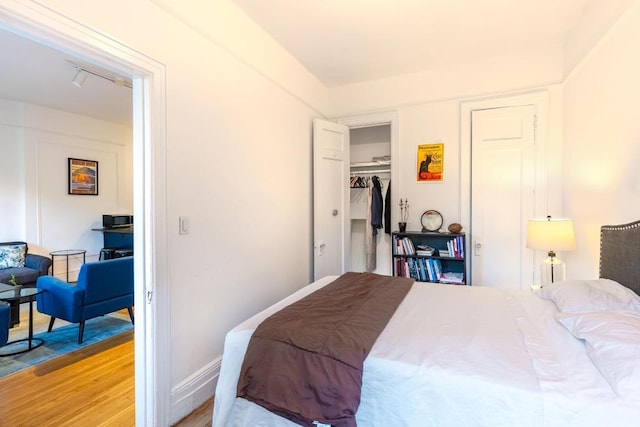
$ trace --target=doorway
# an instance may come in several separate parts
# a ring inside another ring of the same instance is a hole
[[[163,194],[166,186],[164,156],[166,144],[164,131],[166,120],[165,115],[165,69],[164,65],[84,25],[37,4],[14,4],[0,8],[0,28],[13,32],[23,37],[45,44],[91,63],[114,70],[121,74],[132,78],[133,84],[134,123],[133,127],[134,211],[136,218],[136,229],[134,244],[136,248],[135,267],[135,296],[136,314],[135,337],[136,425],[167,425],[170,392],[168,376],[159,374],[169,369],[169,349],[168,300],[165,243],[163,233],[154,230],[165,230],[166,207],[163,198],[155,198],[154,194]]]
[[[336,135],[346,134],[340,137],[341,144],[348,148],[345,154],[344,161],[340,167],[334,167],[336,178],[316,179],[317,168],[314,167],[314,271],[316,277],[322,277],[318,273],[321,269],[321,265],[317,260],[320,247],[319,240],[324,243],[328,241],[339,242],[341,250],[327,251],[331,253],[336,253],[346,259],[342,264],[347,267],[325,274],[338,274],[342,272],[352,270],[351,261],[362,263],[362,257],[356,259],[352,254],[351,230],[353,222],[363,222],[360,218],[351,219],[352,198],[350,184],[350,171],[355,169],[350,167],[352,147],[349,142],[351,131],[367,133],[366,128],[379,129],[372,132],[376,133],[380,130],[386,141],[379,141],[380,147],[370,150],[366,147],[363,151],[365,157],[378,157],[378,153],[382,155],[390,155],[391,160],[382,165],[377,165],[363,169],[375,170],[384,169],[385,181],[398,182],[398,170],[392,166],[393,160],[398,158],[398,117],[397,112],[393,111],[344,118],[337,120],[338,124],[332,132]],[[345,225],[341,227],[322,227],[323,220],[319,220],[318,204],[326,205],[315,197],[323,194],[332,194],[336,205],[340,203],[345,208],[333,210],[329,209],[325,215],[334,217],[331,221]],[[390,274],[391,270],[390,239],[381,230],[379,240],[388,241],[388,248],[378,244],[377,267],[375,271],[381,274]],[[391,209],[391,224],[397,222],[396,210]],[[330,188],[315,188],[326,183]],[[314,151],[317,142],[314,134]],[[355,215],[360,215],[355,205]],[[320,122],[330,123],[320,119]],[[340,265],[338,260],[334,265]],[[339,144],[333,143],[334,148]],[[341,236],[334,235],[342,232]],[[318,156],[314,155],[314,162]],[[382,170],[378,173],[382,177]],[[377,150],[382,146],[382,151]],[[332,215],[335,210],[337,215]],[[332,153],[329,157],[334,158]],[[357,147],[354,152],[358,151]]]
[[[360,272],[370,271],[375,273],[391,275],[391,241],[390,234],[385,234],[385,215],[382,215],[380,224],[382,228],[373,233],[366,223],[371,223],[371,218],[368,198],[369,184],[376,180],[380,188],[384,210],[391,208],[384,202],[391,182],[391,124],[350,128],[350,186],[351,260],[351,271]]]
[[[472,285],[525,289],[534,283],[534,252],[526,248],[526,235],[527,221],[547,209],[547,167],[546,146],[547,98],[546,93],[542,93],[466,103],[462,107],[461,134],[461,164],[469,167],[461,169],[461,216],[464,223],[469,224],[470,246],[467,269]]]

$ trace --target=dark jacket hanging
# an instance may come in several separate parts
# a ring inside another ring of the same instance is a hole
[[[384,229],[386,234],[391,234],[391,181],[389,181],[385,197],[384,208]]]
[[[376,235],[379,228],[382,228],[383,212],[383,207],[382,190],[380,182],[378,176],[373,176],[372,179],[374,185],[373,190],[372,196],[371,217],[371,222],[373,230],[373,234]]]

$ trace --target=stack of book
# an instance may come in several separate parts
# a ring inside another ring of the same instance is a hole
[[[435,249],[429,246],[425,245],[417,245],[416,255],[421,256],[431,256],[435,253]]]
[[[456,236],[455,238],[447,242],[448,256],[456,258],[464,258],[464,251],[463,236]]]
[[[464,275],[463,273],[451,272],[446,272],[441,275],[439,281],[440,279],[440,283],[455,284],[461,284],[459,285],[465,284],[464,281]]]
[[[406,255],[410,256],[412,255],[416,255],[416,250],[411,239],[408,237],[395,237],[394,246],[394,250],[396,255]]]
[[[436,259],[416,258],[407,258],[405,259],[396,259],[396,275],[399,276],[412,278],[419,281],[427,282],[439,282],[440,277],[443,275],[440,261]]]

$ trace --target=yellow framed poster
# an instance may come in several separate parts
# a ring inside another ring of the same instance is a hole
[[[435,143],[433,144],[428,144],[418,145],[417,152],[417,182],[442,182],[444,177],[444,143]]]

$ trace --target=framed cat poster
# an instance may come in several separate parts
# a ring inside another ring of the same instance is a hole
[[[444,143],[435,143],[433,144],[428,144],[418,145],[417,152],[417,182],[442,182],[444,178]]]

